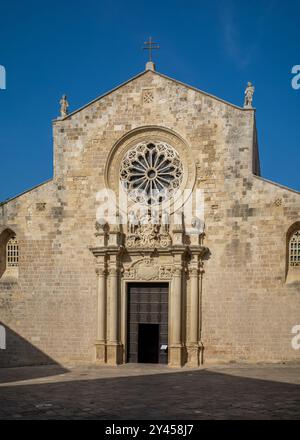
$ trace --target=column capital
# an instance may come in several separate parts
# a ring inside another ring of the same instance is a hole
[[[96,271],[97,276],[101,277],[105,277],[107,273],[106,267],[103,265],[99,266],[96,266],[95,273]]]
[[[176,265],[175,267],[174,265],[173,272],[173,277],[180,277],[182,276],[183,266],[181,265]]]
[[[108,275],[111,276],[116,276],[114,277],[118,276],[119,270],[120,269],[116,266],[109,266],[108,271]]]
[[[199,269],[199,267],[193,266],[194,267],[189,267],[189,269],[188,269],[190,277],[198,277],[200,272]]]
[[[119,274],[121,267],[119,260],[116,256],[112,256],[111,255],[110,260],[108,263],[108,275],[111,276],[116,276]]]
[[[105,256],[96,256],[96,260],[95,271],[98,276],[104,276],[106,273],[106,269],[107,263],[106,265],[106,260]]]

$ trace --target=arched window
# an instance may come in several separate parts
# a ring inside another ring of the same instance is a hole
[[[300,229],[298,230],[297,230],[291,235],[289,243],[289,266],[292,267],[300,267]]]
[[[5,229],[0,235],[0,278],[18,278],[19,254],[19,248],[16,233],[10,229]]]
[[[287,273],[286,282],[289,284],[296,283],[300,283],[300,222],[298,221],[292,225],[289,229],[287,233],[287,259],[286,257],[287,265]]]
[[[19,259],[19,252],[18,243],[16,237],[17,236],[14,236],[8,240],[6,247],[6,266],[7,268],[14,267],[18,267]]]

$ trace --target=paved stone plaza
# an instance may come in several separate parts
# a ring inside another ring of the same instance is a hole
[[[132,364],[119,367],[105,367],[87,366],[64,368],[56,366],[51,366],[5,369],[0,369],[0,419],[98,419],[102,420],[123,419],[144,419],[148,420],[161,419],[183,420],[220,419],[300,419],[300,365],[232,365],[209,367],[198,370],[186,369],[178,370],[159,365],[139,365]]]

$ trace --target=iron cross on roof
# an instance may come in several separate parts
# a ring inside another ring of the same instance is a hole
[[[158,49],[160,49],[160,46],[156,43],[152,41],[152,37],[149,37],[149,41],[145,41],[143,49],[146,50],[150,51],[149,52],[149,62],[152,62],[152,51]]]

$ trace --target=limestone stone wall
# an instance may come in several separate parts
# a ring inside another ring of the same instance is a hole
[[[69,215],[66,203],[60,197],[57,185],[51,182],[2,206],[1,230],[8,226],[17,233],[20,252],[19,275],[17,280],[3,277],[0,281],[0,322],[6,326],[7,334],[7,349],[0,352],[0,366],[28,365],[38,363],[48,363],[54,361],[67,362],[91,360],[93,353],[93,344],[95,336],[95,320],[94,311],[96,306],[95,275],[92,257],[87,247],[89,238],[87,238],[88,220],[79,217],[74,222],[66,220]],[[39,211],[40,203],[44,205],[44,211]]]
[[[238,193],[233,187],[226,186],[231,198],[219,205],[211,214],[211,221],[207,223],[207,239],[205,244],[209,247],[211,255],[206,265],[203,281],[203,341],[206,348],[206,359],[212,361],[277,361],[299,359],[300,353],[291,349],[292,327],[299,323],[300,315],[299,307],[300,283],[286,284],[287,256],[287,232],[290,226],[299,219],[300,209],[299,194],[285,189],[257,177],[253,177],[242,184],[245,190]]]
[[[2,205],[0,209],[0,233],[8,228],[16,232],[20,247],[19,279],[0,279],[0,322],[5,325],[10,336],[7,351],[0,351],[0,366],[56,362],[89,362],[94,360],[96,332],[97,284],[94,258],[88,247],[95,245],[95,231],[96,211],[99,206],[96,195],[105,185],[104,175],[110,153],[121,138],[138,128],[158,127],[168,130],[183,140],[190,150],[196,172],[194,190],[203,189],[205,196],[205,244],[210,251],[205,262],[202,286],[202,337],[205,361],[267,361],[300,359],[300,353],[291,349],[291,328],[300,322],[300,283],[286,284],[286,233],[290,226],[300,219],[300,194],[266,181],[252,174],[259,173],[255,134],[255,115],[253,110],[243,110],[153,72],[147,72],[65,118],[54,122],[54,180]]]

